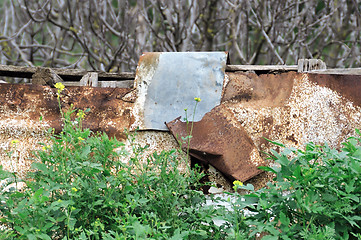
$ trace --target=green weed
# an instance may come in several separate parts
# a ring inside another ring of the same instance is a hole
[[[77,110],[72,107],[66,112],[61,111],[60,96],[64,86],[58,84],[58,101],[64,124],[62,132],[55,134],[49,129],[50,143],[34,153],[35,157],[31,170],[26,179],[17,179],[16,173],[5,171],[0,165],[0,180],[3,184],[0,188],[0,239],[174,239],[264,239],[361,239],[361,180],[361,149],[359,137],[351,138],[343,144],[341,151],[333,150],[326,144],[319,146],[312,143],[307,144],[304,151],[287,147],[280,153],[272,151],[270,156],[277,165],[261,169],[275,173],[275,178],[265,188],[255,191],[251,184],[244,185],[241,181],[234,181],[235,193],[230,193],[226,200],[216,196],[209,196],[207,200],[213,200],[218,206],[214,207],[206,204],[206,196],[199,190],[201,186],[199,180],[204,176],[196,169],[179,170],[187,159],[180,159],[177,150],[156,152],[142,161],[146,148],[134,142],[134,134],[128,136],[133,148],[131,157],[123,148],[123,143],[102,133],[95,133],[83,128],[82,123],[88,110]],[[24,181],[27,185],[20,191],[17,187],[17,181]],[[244,196],[236,192],[239,188],[248,191]],[[183,138],[183,143],[189,145],[190,138]],[[223,224],[215,224],[215,220],[223,220]],[[129,158],[126,163],[120,160],[125,157]],[[224,207],[225,203],[229,203],[230,209]],[[8,187],[14,181],[16,187]],[[12,142],[12,147],[16,146],[16,142]],[[272,142],[282,147],[280,143]]]
[[[236,188],[250,190],[249,194],[242,196],[236,193],[237,202],[229,220],[233,225],[231,226],[239,232],[234,232],[234,236],[241,235],[247,236],[247,239],[254,239],[261,234],[266,235],[261,239],[355,239],[359,238],[361,231],[361,207],[360,203],[361,197],[361,153],[360,138],[351,138],[343,144],[344,148],[340,151],[331,148],[326,144],[321,146],[311,143],[307,144],[304,151],[291,148],[285,148],[283,152],[279,153],[272,151],[271,158],[279,165],[272,167],[262,167],[262,169],[275,173],[274,182],[268,183],[267,187],[255,192],[252,185],[237,185]],[[244,213],[244,208],[251,212],[247,217]],[[281,144],[273,142],[281,147],[285,147]],[[360,131],[356,130],[359,135]]]
[[[49,129],[50,145],[43,144],[43,148],[35,153],[34,163],[26,181],[26,187],[21,191],[12,188],[0,195],[0,217],[1,224],[0,237],[7,239],[183,239],[199,239],[220,238],[220,228],[213,223],[212,218],[216,212],[213,208],[204,207],[206,199],[202,192],[196,190],[200,188],[199,179],[203,176],[197,171],[189,169],[185,172],[180,172],[179,167],[181,163],[175,150],[166,152],[154,153],[144,161],[140,160],[146,148],[133,143],[134,157],[130,157],[130,161],[124,163],[119,160],[129,154],[122,148],[123,143],[114,138],[109,138],[105,133],[94,133],[87,129],[83,129],[82,122],[87,111],[76,110],[72,107],[66,112],[62,113],[64,125],[61,133],[55,135]],[[0,180],[12,178],[12,174],[0,169]],[[58,92],[59,96],[63,88],[59,85]],[[60,98],[58,97],[59,105],[61,110]],[[130,141],[134,138],[131,134]]]

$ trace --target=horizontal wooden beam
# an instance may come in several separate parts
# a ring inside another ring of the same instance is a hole
[[[14,77],[25,78],[32,78],[32,76],[35,72],[37,68],[35,67],[27,67],[7,65],[0,65],[0,76]],[[72,69],[66,69],[52,68],[53,71],[58,75],[65,81],[78,81],[86,74],[91,71]],[[92,71],[94,72],[98,72],[98,76],[99,80],[118,81],[129,80],[133,80],[135,77],[135,73],[124,72],[122,73],[110,73],[98,71]]]
[[[226,67],[226,71],[230,72],[239,71],[270,71],[268,72],[277,71],[296,71],[298,70],[298,66],[296,65],[227,65]]]
[[[98,83],[98,87],[107,87],[116,88],[114,87],[121,88],[133,88],[134,82],[134,80],[123,80],[121,81],[99,81]],[[65,84],[63,85],[68,86],[81,86],[80,82],[78,81],[67,81],[63,83]]]
[[[65,81],[79,81],[83,76],[89,72],[97,72],[99,81],[119,81],[134,80],[135,76],[135,73],[128,72],[116,73],[111,73],[99,71],[92,71],[73,69],[68,69],[52,68],[53,71],[58,75]],[[263,71],[267,72],[282,71],[297,71],[297,65],[226,65],[226,72],[245,71]],[[35,67],[29,67],[6,65],[0,65],[0,76],[14,77],[25,78],[32,78],[32,76],[35,72],[37,68]]]
[[[361,68],[350,68],[346,69],[331,69],[313,70],[312,70],[307,73],[322,74],[328,74],[351,75],[361,75]]]

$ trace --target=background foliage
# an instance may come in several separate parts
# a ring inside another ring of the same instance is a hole
[[[19,0],[0,0],[0,51],[0,64],[93,69],[109,71],[134,71],[141,53],[148,51],[229,51],[232,64],[295,64],[299,58],[322,58],[329,67],[360,67],[361,60],[360,53],[361,2],[356,0],[320,0],[316,1],[270,0],[259,1],[253,0],[188,0],[184,1],[176,0],[88,0],[41,0],[37,1]]]

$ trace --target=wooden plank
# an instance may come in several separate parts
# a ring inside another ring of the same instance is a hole
[[[61,76],[64,81],[79,81],[83,76],[89,72],[94,72],[98,73],[98,77],[99,81],[123,81],[134,80],[135,76],[135,73],[128,72],[118,73],[110,73],[98,71],[90,71],[74,69],[66,69],[52,68],[53,71],[60,76]],[[298,65],[226,65],[226,72],[245,71],[254,71],[275,72],[298,71]],[[16,77],[23,78],[32,78],[32,76],[35,72],[37,68],[35,67],[27,67],[7,65],[0,65],[0,76]],[[320,71],[311,71],[314,73],[347,74],[351,74],[360,75],[361,69],[339,69],[331,70],[329,69],[325,72],[324,70]]]
[[[226,72],[245,71],[297,71],[298,67],[297,65],[227,65],[226,68]]]
[[[330,69],[316,70],[312,70],[307,73],[318,74],[333,74],[338,75],[361,75],[361,68],[348,68],[346,69]]]
[[[98,71],[92,71],[72,69],[66,69],[52,68],[53,71],[61,77],[65,81],[79,81],[83,76],[89,72],[98,72],[98,80],[117,80],[115,81],[131,80],[135,78],[135,73],[126,72],[120,73],[110,73]],[[7,65],[0,65],[0,76],[16,77],[23,78],[31,78],[35,72],[37,68],[35,67],[27,67]]]
[[[90,72],[86,74],[81,78],[80,83],[81,86],[85,86],[98,87],[98,73],[94,72]]]
[[[121,88],[133,88],[134,82],[133,80],[123,80],[121,81],[102,81],[98,82],[98,87],[109,87],[116,88],[114,87]],[[78,81],[67,81],[63,83],[65,84],[63,85],[68,86],[82,86],[80,82]]]

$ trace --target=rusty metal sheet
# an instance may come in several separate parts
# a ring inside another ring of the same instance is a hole
[[[317,83],[317,85],[328,88],[336,92],[347,99],[351,100],[355,105],[361,106],[361,69],[358,69],[358,75],[352,75],[346,74],[348,75],[338,74],[316,74],[308,73],[308,77],[311,82]]]
[[[112,136],[124,138],[123,128],[129,128],[131,122],[130,113],[133,103],[123,100],[132,89],[112,88],[71,87],[66,87],[61,94],[62,109],[67,110],[72,103],[75,108],[84,110],[88,108],[91,110],[84,121],[83,126],[90,129],[95,132],[98,131],[103,131]],[[57,89],[46,86],[18,84],[0,84],[0,121],[6,121],[6,115],[12,112],[16,112],[19,118],[35,121],[39,121],[41,115],[45,123],[59,132],[62,128],[62,124],[57,99]]]
[[[263,137],[280,142],[288,146],[302,149],[306,143],[311,142],[318,144],[328,143],[330,147],[341,148],[341,143],[351,136],[355,136],[355,128],[360,128],[361,124],[361,75],[339,75],[329,74],[295,73],[270,74],[258,75],[250,73],[232,73],[227,75],[229,79],[223,99],[222,105],[230,110],[247,132],[261,152],[268,152],[272,148],[278,148],[266,141]]]
[[[193,109],[195,103],[194,98],[198,97],[203,100],[198,104],[197,111],[194,117],[195,121],[199,121],[202,117],[214,107],[220,104],[227,57],[227,52],[179,52],[175,53],[144,53],[140,58],[137,69],[135,83],[138,96],[133,110],[133,114],[135,121],[132,128],[164,130],[168,130],[164,123],[170,121],[179,116],[185,117],[184,109]],[[188,119],[193,119],[192,112],[188,110]]]
[[[200,122],[194,122],[192,136],[189,146],[189,154],[194,157],[202,161],[210,164],[227,176],[232,179],[237,179],[241,181],[246,181],[262,172],[258,167],[266,164],[261,158],[256,147],[250,137],[230,111],[226,108],[222,106],[217,106],[203,117]],[[190,135],[191,126],[180,120],[180,117],[166,124],[172,134],[180,140],[184,137]],[[185,152],[188,146],[187,142],[182,142],[182,148]]]
[[[57,90],[48,86],[17,84],[0,84],[0,164],[6,169],[17,173],[19,177],[24,177],[26,172],[29,171],[33,159],[32,152],[41,148],[40,142],[47,144],[49,140],[47,131],[51,126],[57,132],[61,131],[62,127],[62,123],[57,100]],[[104,132],[119,139],[125,139],[124,128],[129,128],[131,122],[130,113],[133,103],[126,98],[131,89],[126,89],[79,87],[67,87],[63,90],[61,99],[63,109],[66,110],[73,104],[75,108],[84,109],[90,108],[92,110],[87,113],[83,123],[83,127],[88,128],[95,132],[100,131]],[[7,152],[14,150],[9,142],[15,139],[20,140],[16,145],[16,150],[10,158]],[[39,120],[42,115],[42,121]]]

